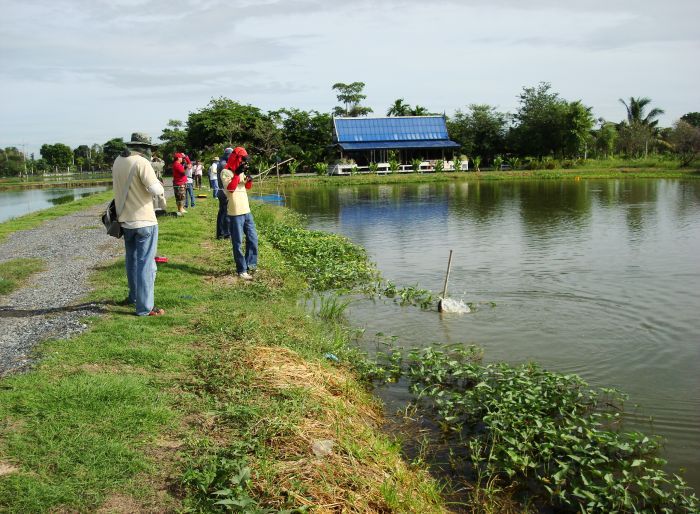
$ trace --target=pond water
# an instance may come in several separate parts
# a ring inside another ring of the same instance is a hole
[[[628,409],[633,412],[631,427],[663,435],[667,440],[664,454],[672,471],[685,468],[684,478],[698,491],[700,486],[700,180],[612,180],[604,181],[552,181],[492,182],[295,189],[286,191],[286,205],[309,216],[311,228],[342,233],[366,248],[385,278],[401,286],[417,285],[439,293],[442,289],[450,249],[454,250],[448,296],[470,302],[485,302],[467,315],[442,315],[384,301],[356,301],[347,312],[352,325],[365,328],[365,344],[372,345],[377,332],[397,336],[400,346],[417,347],[437,342],[477,344],[485,349],[486,360],[536,361],[553,371],[579,374],[592,385],[616,387],[629,394]],[[380,393],[392,407],[404,396],[397,386]]]
[[[106,191],[110,186],[105,185],[103,186],[81,187],[68,189],[64,188],[53,188],[31,189],[0,191],[0,222],[57,205],[70,202],[98,192]]]

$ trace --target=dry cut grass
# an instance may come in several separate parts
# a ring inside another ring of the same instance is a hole
[[[245,364],[255,371],[256,379],[253,386],[262,394],[274,395],[283,390],[302,389],[318,407],[307,411],[292,430],[269,443],[277,454],[272,475],[276,488],[281,489],[300,504],[312,507],[314,512],[323,513],[446,512],[440,505],[435,482],[425,471],[411,468],[401,457],[396,447],[391,445],[377,430],[384,420],[379,407],[344,369],[306,361],[289,349],[263,346],[251,348]],[[255,480],[260,496],[272,489],[271,485]],[[319,443],[331,448],[329,453],[319,452]],[[304,484],[304,495],[299,494],[299,484]]]

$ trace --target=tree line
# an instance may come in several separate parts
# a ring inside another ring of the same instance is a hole
[[[579,159],[618,157],[632,159],[657,155],[674,155],[683,167],[689,165],[700,153],[700,112],[687,113],[671,127],[658,127],[658,119],[665,111],[652,105],[651,99],[643,97],[620,98],[622,121],[616,122],[594,117],[590,106],[585,106],[580,100],[568,101],[552,90],[551,84],[543,82],[533,87],[524,87],[518,96],[518,105],[514,113],[499,111],[496,107],[485,104],[472,104],[446,117],[450,137],[461,146],[460,153],[468,157],[476,168],[482,165],[497,165],[505,159],[512,163],[535,163],[548,168]],[[363,82],[333,84],[339,105],[330,113],[290,108],[267,111],[223,97],[213,99],[205,107],[189,114],[186,120],[170,119],[160,136],[162,144],[158,152],[167,162],[176,151],[182,151],[197,159],[207,159],[218,154],[225,146],[238,145],[248,148],[255,157],[257,167],[262,168],[293,156],[290,171],[311,171],[319,163],[328,163],[336,157],[332,145],[332,116],[367,116],[373,110],[361,104],[366,98]],[[0,149],[0,175],[13,176],[31,171],[41,173],[69,169],[86,171],[107,169],[124,147],[123,138],[113,138],[103,144],[81,145],[73,149],[62,143],[41,145],[39,160],[32,154],[28,159],[15,147]],[[386,116],[417,116],[433,114],[428,108],[418,105],[412,106],[400,97],[387,108]]]

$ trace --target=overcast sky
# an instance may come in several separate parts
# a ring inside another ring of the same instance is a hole
[[[668,126],[686,112],[700,111],[700,0],[431,0],[345,0],[0,0],[0,147],[15,146],[36,152],[41,144],[61,142],[70,145],[102,143],[113,137],[129,138],[132,131],[145,131],[157,138],[169,119],[186,120],[188,113],[205,107],[211,98],[223,96],[267,110],[288,107],[329,112],[338,103],[330,86],[337,82],[365,81],[366,104],[382,116],[397,97],[448,115],[473,103],[488,103],[503,111],[514,112],[520,90],[546,80],[565,100],[580,100],[593,108],[595,116],[619,122],[625,111],[618,98],[646,96],[666,112],[660,123]]]

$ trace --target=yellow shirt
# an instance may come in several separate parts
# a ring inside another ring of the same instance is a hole
[[[240,180],[236,189],[232,192],[227,189],[228,186],[233,179],[234,173],[228,169],[224,169],[221,173],[221,177],[228,200],[227,214],[230,216],[236,216],[246,214],[251,212],[249,205],[247,193],[245,187],[246,175],[241,172]]]

